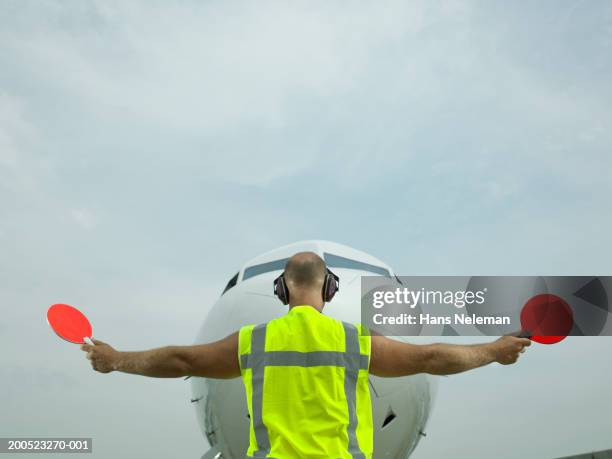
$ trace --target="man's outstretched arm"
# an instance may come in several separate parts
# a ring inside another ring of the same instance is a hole
[[[170,346],[137,352],[121,352],[116,350],[109,345],[98,340],[93,340],[95,347],[85,344],[80,347],[86,352],[94,370],[104,373],[115,371],[152,377],[167,378],[173,378],[185,376],[198,376],[223,379],[233,378],[240,376],[240,371],[238,359],[238,333],[237,332],[218,341],[206,344],[187,346]]]
[[[530,339],[505,336],[491,343],[468,345],[438,344],[420,345],[404,343],[378,335],[372,335],[372,343],[370,373],[378,376],[387,377],[405,376],[420,373],[427,373],[437,375],[448,375],[462,372],[483,366],[495,362],[507,365],[516,362],[520,353],[524,352],[525,348],[531,344]]]

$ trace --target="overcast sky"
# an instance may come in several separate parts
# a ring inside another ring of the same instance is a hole
[[[188,382],[93,373],[78,348],[59,341],[48,328],[44,316],[48,304],[65,301],[82,307],[92,319],[96,336],[124,350],[190,342],[229,277],[248,259],[280,245],[304,239],[330,239],[374,254],[402,275],[439,274],[611,275],[612,169],[612,3],[608,1],[468,2],[233,2],[45,1],[0,1],[0,424],[0,436],[93,436],[95,457],[197,458],[206,450],[191,407]],[[550,347],[534,346],[516,367],[495,366],[442,380],[428,431],[413,458],[543,458],[612,447],[612,338],[574,338]]]

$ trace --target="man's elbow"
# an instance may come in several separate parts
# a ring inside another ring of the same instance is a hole
[[[186,347],[180,346],[171,346],[169,349],[170,354],[169,359],[169,369],[176,377],[189,376],[194,375],[197,370],[196,367],[196,361],[195,357]]]
[[[434,352],[429,346],[415,345],[410,344],[385,355],[380,365],[376,364],[372,365],[370,372],[376,376],[383,377],[397,377],[410,376],[422,373],[427,373],[429,369],[428,365]]]
[[[418,354],[418,363],[415,369],[415,373],[424,373],[434,375],[445,375],[444,374],[441,364],[441,356],[439,346],[435,344],[428,345],[421,345]]]

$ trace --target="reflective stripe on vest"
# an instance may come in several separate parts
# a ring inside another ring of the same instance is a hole
[[[359,370],[368,370],[370,355],[360,353],[359,331],[354,325],[342,322],[345,339],[345,351],[313,351],[309,352],[278,350],[265,351],[267,324],[261,324],[254,327],[251,332],[250,341],[250,353],[240,354],[240,364],[242,371],[251,369],[251,394],[252,426],[258,448],[248,457],[273,459],[269,456],[271,448],[268,429],[263,421],[263,413],[264,371],[266,367],[292,366],[305,368],[319,366],[344,367],[344,394],[346,399],[348,416],[347,434],[348,440],[348,452],[353,459],[365,459],[366,455],[360,450],[356,432],[358,421],[356,409],[357,405],[357,386]]]

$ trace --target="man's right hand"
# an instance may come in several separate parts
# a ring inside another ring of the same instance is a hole
[[[92,368],[97,371],[103,373],[108,373],[115,370],[115,366],[119,353],[111,346],[99,340],[93,339],[94,346],[87,344],[83,344],[80,349],[88,353],[86,356],[91,362]]]
[[[531,341],[526,338],[520,338],[513,336],[504,336],[490,344],[494,353],[494,357],[495,361],[503,365],[507,365],[515,363],[521,353],[525,352],[526,348],[531,345]]]

